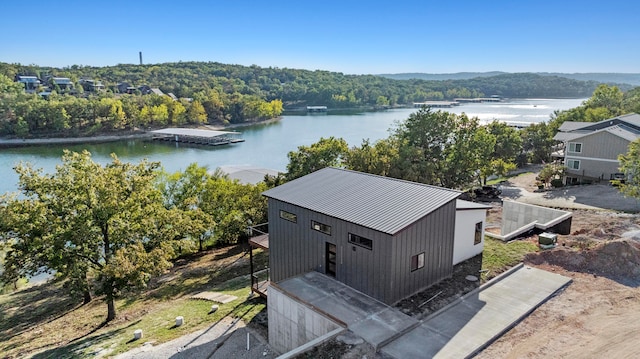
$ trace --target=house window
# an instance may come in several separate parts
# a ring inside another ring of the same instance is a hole
[[[579,170],[580,168],[580,160],[568,160],[567,163],[567,167],[570,169]]]
[[[331,226],[318,222],[312,220],[311,223],[311,228],[317,231],[324,233],[328,235],[331,235]]]
[[[422,253],[415,255],[411,257],[411,271],[415,271],[416,270],[424,267],[424,264],[425,254],[423,251]]]
[[[349,242],[368,249],[371,250],[372,248],[372,240],[363,237],[350,233],[349,232],[349,236],[348,240]]]
[[[297,215],[294,214],[283,210],[280,210],[279,215],[280,213],[280,218],[281,218],[294,223],[297,223]]]
[[[580,153],[581,153],[582,144],[580,143],[569,142],[569,152]]]
[[[474,245],[480,244],[482,240],[482,222],[478,222],[475,226]]]

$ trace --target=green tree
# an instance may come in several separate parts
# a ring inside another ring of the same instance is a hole
[[[89,152],[76,153],[65,151],[60,164],[54,174],[44,174],[28,165],[21,164],[16,167],[23,198],[9,198],[1,202],[0,236],[11,243],[6,259],[9,276],[32,274],[47,268],[67,277],[85,293],[94,289],[96,294],[103,294],[107,305],[107,322],[116,317],[115,299],[125,291],[144,286],[152,275],[157,275],[171,266],[170,259],[175,255],[175,249],[183,244],[181,230],[189,225],[179,209],[165,209],[160,191],[156,187],[159,164],[143,161],[136,165],[122,162],[113,154],[113,161],[104,167],[92,161]]]
[[[533,124],[522,130],[520,132],[523,142],[523,150],[528,153],[529,160],[533,163],[543,163],[549,161],[554,143],[553,134],[550,127],[546,123],[542,122],[543,123]]]
[[[349,150],[345,157],[345,163],[346,167],[352,170],[374,174],[384,176],[388,176],[391,171],[392,164],[396,162],[398,154],[397,147],[392,138],[377,140],[372,146],[368,139],[363,141],[359,147],[354,147]]]
[[[632,197],[640,199],[640,139],[637,139],[630,143],[626,154],[620,155],[618,158],[620,162],[620,169],[625,175],[625,181],[619,181],[619,190],[626,196]]]
[[[398,155],[390,170],[390,176],[407,180],[451,188],[457,188],[468,184],[475,178],[481,166],[482,158],[493,149],[493,142],[486,143],[486,138],[477,134],[479,130],[479,123],[477,118],[469,118],[464,114],[459,116],[441,111],[433,112],[430,108],[424,107],[410,115],[408,119],[399,124],[392,136],[398,145]]]
[[[322,138],[317,142],[309,146],[299,146],[297,151],[292,151],[288,153],[289,162],[287,166],[287,172],[286,176],[287,180],[292,180],[326,167],[340,167],[348,151],[348,146],[345,139],[332,137],[326,138]]]
[[[186,168],[184,172],[179,171],[172,174],[168,174],[164,173],[160,181],[160,188],[163,195],[165,207],[168,209],[176,208],[182,211],[190,220],[190,226],[185,234],[194,240],[198,242],[198,251],[204,250],[204,243],[211,235],[215,225],[212,217],[203,211],[203,199],[207,182],[210,178],[207,168],[198,166],[197,163],[192,163]]]

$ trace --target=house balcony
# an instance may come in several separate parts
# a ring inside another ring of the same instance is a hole
[[[269,247],[268,223],[258,225],[249,227],[250,233],[256,235],[249,239],[250,268],[251,284],[251,292],[259,295],[265,299],[267,296],[268,287],[270,283],[269,268],[260,269],[256,268],[256,264],[254,262],[254,255],[253,253],[254,249],[260,249],[268,253]]]

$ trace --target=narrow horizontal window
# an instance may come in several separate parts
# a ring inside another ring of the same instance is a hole
[[[425,258],[425,254],[423,251],[422,253],[415,255],[411,257],[411,271],[415,271],[416,270],[424,267]]]
[[[324,233],[328,235],[331,235],[331,226],[318,222],[312,220],[311,223],[311,228],[317,231]]]
[[[280,210],[279,215],[280,213],[280,218],[281,218],[294,223],[297,223],[297,217],[295,214],[282,210]]]
[[[349,236],[348,240],[349,242],[368,249],[371,250],[372,248],[372,240],[350,233],[349,232]]]

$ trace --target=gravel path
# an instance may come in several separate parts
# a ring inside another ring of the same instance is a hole
[[[583,209],[600,210],[604,209],[629,212],[636,212],[640,211],[640,201],[632,198],[626,198],[619,192],[617,188],[607,184],[601,184],[583,185],[563,187],[555,189],[550,189],[539,192],[535,191],[535,178],[538,173],[527,173],[512,178],[501,185],[502,197],[520,202],[549,207],[572,209]]]

